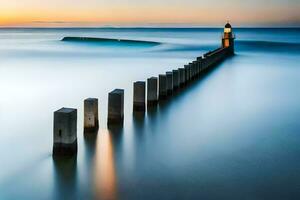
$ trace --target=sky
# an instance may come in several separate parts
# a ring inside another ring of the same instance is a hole
[[[0,27],[78,27],[113,26],[221,26],[228,20],[236,26],[300,26],[300,0],[0,0]]]

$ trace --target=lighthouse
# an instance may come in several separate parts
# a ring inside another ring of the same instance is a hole
[[[235,38],[232,30],[232,26],[228,23],[225,25],[224,32],[222,39],[222,47],[225,48],[229,48],[229,52],[232,54],[234,54],[234,40]]]

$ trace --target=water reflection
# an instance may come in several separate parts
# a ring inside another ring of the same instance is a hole
[[[123,137],[123,132],[124,132],[123,128],[123,124],[117,125],[116,123],[115,125],[111,125],[107,131],[108,131],[112,140],[112,141],[114,148],[114,152],[117,156],[118,155],[122,153],[122,149]],[[115,157],[118,158],[118,156]]]
[[[97,131],[89,132],[84,132],[84,141],[85,155],[85,159],[84,163],[86,167],[85,171],[87,178],[86,180],[85,178],[84,184],[87,189],[90,193],[89,196],[94,197],[93,190],[94,185],[92,181],[90,180],[93,180],[94,175],[92,172],[94,171],[95,167],[96,148],[98,135],[98,129]]]
[[[140,144],[144,142],[143,140],[145,124],[145,113],[143,112],[135,112],[133,115],[133,130],[135,134],[134,136],[138,143],[140,143]],[[137,144],[136,146],[138,147],[139,145]]]
[[[96,199],[113,200],[117,200],[117,180],[115,167],[114,148],[112,136],[108,130],[101,130],[98,136],[97,140],[96,149],[95,164],[93,180],[95,188],[95,193]]]
[[[134,112],[133,114],[133,118],[134,126],[141,127],[142,127],[145,121],[145,112]]]
[[[97,132],[99,131],[96,131],[92,132],[84,133],[84,140],[86,152],[86,157],[89,164],[90,162],[95,155],[96,144],[98,135]]]
[[[75,199],[78,197],[77,192],[78,192],[77,185],[77,158],[78,157],[75,156],[71,157],[54,157],[53,159],[54,175],[55,180],[54,183],[55,189],[54,193],[55,197],[54,199]]]

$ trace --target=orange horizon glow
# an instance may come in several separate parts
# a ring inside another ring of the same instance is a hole
[[[42,5],[33,0],[24,0],[24,2],[16,4],[12,3],[7,0],[1,0],[6,1],[0,9],[0,27],[15,27],[19,26],[32,27],[47,27],[90,26],[115,26],[113,25],[128,26],[157,25],[180,24],[204,26],[218,26],[229,20],[236,25],[289,25],[291,24],[300,25],[300,5],[290,5],[287,3],[282,5],[266,6],[255,6],[250,3],[240,4],[238,0],[228,0],[228,2],[235,2],[234,4],[226,3],[220,1],[218,7],[211,3],[205,3],[201,0],[197,1],[193,0],[178,0],[170,7],[171,0],[165,0],[167,2],[159,3],[154,0],[154,4],[133,0],[131,4],[127,4],[119,0],[119,4],[106,1],[101,3],[93,0],[87,0],[86,6],[83,2],[75,2],[79,5],[75,5],[69,6],[72,2],[68,0],[62,0],[56,6],[57,0],[53,0],[53,2]],[[92,1],[90,6],[87,6],[89,1]],[[212,2],[216,2],[220,0],[212,0]],[[190,3],[187,2],[194,2],[194,6]],[[30,6],[27,6],[26,1]]]

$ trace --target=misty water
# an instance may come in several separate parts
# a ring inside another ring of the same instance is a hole
[[[206,52],[220,46],[222,29],[197,28],[193,29],[101,28],[97,29],[0,29],[0,199],[300,199],[300,64],[300,29],[235,29],[236,38],[236,55],[226,60],[204,76],[146,113],[145,116],[133,115],[132,110],[133,82],[151,77],[181,67]],[[52,157],[53,112],[62,107],[78,108],[78,154],[76,158],[55,162]],[[123,128],[108,130],[106,125],[108,92],[116,88],[125,88],[125,118]],[[89,97],[99,98],[100,130],[93,136],[85,137],[83,133],[83,100]],[[144,45],[124,44],[113,43],[109,44],[60,41],[64,36],[83,36],[146,41]],[[157,45],[148,45],[147,41],[157,42]]]

